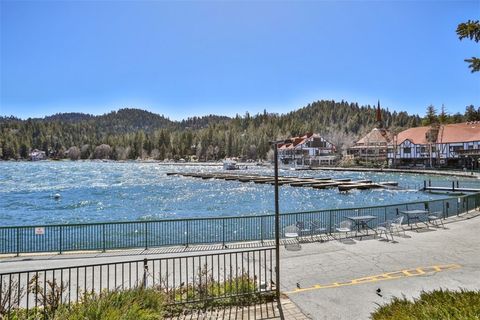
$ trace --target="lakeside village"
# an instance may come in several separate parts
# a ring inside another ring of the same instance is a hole
[[[307,133],[301,136],[293,137],[278,145],[278,158],[282,165],[297,168],[305,168],[326,166],[398,168],[406,169],[441,168],[472,170],[478,170],[480,166],[480,121],[449,124],[441,124],[435,123],[429,126],[413,127],[397,133],[391,131],[383,124],[380,103],[377,105],[375,126],[368,133],[345,150],[341,150],[334,144],[323,137],[321,133]],[[46,151],[34,149],[29,154],[31,161],[47,160]],[[235,163],[239,159],[227,159],[226,169],[238,168]],[[187,160],[181,158],[178,162],[198,162],[197,157],[193,156]]]

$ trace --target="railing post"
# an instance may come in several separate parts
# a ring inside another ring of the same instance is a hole
[[[223,247],[227,247],[225,245],[225,218],[222,218],[222,243]]]
[[[59,226],[59,254],[62,254],[62,249],[63,233],[63,226]]]
[[[264,236],[264,218],[262,215],[261,220],[260,227],[261,243],[263,246]]]
[[[384,221],[387,221],[387,208],[385,205],[384,210]]]
[[[16,256],[19,256],[20,250],[20,229],[18,226],[16,229]]]
[[[148,268],[148,262],[147,258],[144,258],[143,264],[144,269],[143,278],[143,288],[145,289],[147,288],[147,284]]]
[[[146,221],[144,222],[144,226],[145,240],[144,238],[145,246],[145,250],[148,250],[148,226]]]
[[[442,215],[444,220],[446,219],[447,213],[445,209],[446,209],[445,206],[445,200],[442,200]]]
[[[186,220],[185,227],[185,247],[188,248],[189,244],[189,240],[188,236],[189,230],[189,220]]]
[[[103,252],[107,251],[106,250],[106,239],[105,228],[105,224],[106,223],[102,224],[102,233],[103,243],[102,248],[103,246]]]
[[[331,210],[329,213],[329,232],[331,235],[332,231],[332,223],[333,215]]]

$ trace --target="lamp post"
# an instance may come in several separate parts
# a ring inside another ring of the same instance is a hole
[[[278,144],[282,144],[287,143],[292,140],[279,140],[270,142],[274,149],[274,191],[275,213],[275,255],[276,259],[275,263],[276,283],[276,294],[278,300],[280,297],[280,224],[279,201],[279,196],[278,173]]]

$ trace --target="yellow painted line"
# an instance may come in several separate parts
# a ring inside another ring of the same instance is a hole
[[[298,293],[306,291],[316,290],[321,289],[336,288],[346,286],[358,285],[366,283],[370,283],[388,280],[393,280],[403,278],[426,275],[433,274],[439,272],[461,268],[462,266],[458,264],[448,264],[446,265],[437,265],[424,267],[420,267],[385,273],[377,275],[363,277],[343,282],[334,282],[330,284],[317,284],[311,287],[297,289],[284,293],[289,294]]]

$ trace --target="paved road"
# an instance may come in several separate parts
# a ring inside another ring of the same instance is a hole
[[[386,303],[394,296],[417,297],[421,291],[442,288],[459,289],[457,288],[480,289],[480,216],[470,219],[447,224],[445,229],[431,228],[431,231],[408,231],[405,237],[396,237],[397,243],[387,242],[376,239],[366,239],[359,241],[317,243],[303,244],[300,251],[282,251],[282,289],[301,310],[313,319],[368,319],[378,304]],[[379,297],[376,292],[377,288],[381,290]]]

